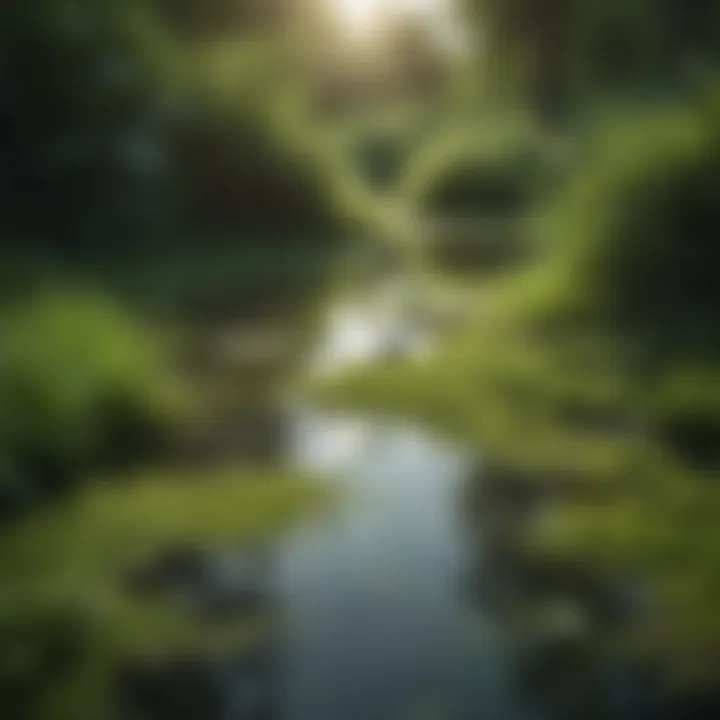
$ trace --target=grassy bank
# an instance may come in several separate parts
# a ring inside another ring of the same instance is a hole
[[[220,621],[199,616],[183,595],[136,595],[128,588],[128,574],[173,548],[207,549],[228,547],[239,553],[249,544],[255,546],[328,498],[325,488],[314,479],[289,477],[279,473],[227,467],[196,472],[150,471],[93,483],[73,497],[44,508],[26,522],[4,528],[0,542],[2,557],[0,572],[5,589],[1,616],[0,686],[9,708],[18,717],[97,717],[105,713],[113,691],[114,675],[120,664],[135,659],[145,663],[154,657],[236,651],[265,636],[273,619],[271,613],[240,614]]]
[[[602,130],[567,184],[542,205],[533,222],[542,254],[536,262],[488,285],[475,318],[460,335],[440,345],[432,357],[411,362],[396,360],[324,383],[317,394],[329,404],[400,415],[464,442],[503,468],[509,481],[518,476],[540,488],[562,489],[561,502],[522,532],[523,551],[534,558],[585,563],[599,572],[640,579],[649,597],[636,624],[621,640],[676,678],[693,679],[712,677],[720,641],[720,623],[714,610],[720,598],[720,565],[713,550],[720,541],[716,523],[719,409],[716,283],[711,279],[718,222],[716,104],[704,103],[625,119]]]

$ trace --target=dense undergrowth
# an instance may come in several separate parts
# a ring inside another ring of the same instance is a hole
[[[251,35],[231,38],[211,33],[188,42],[155,3],[133,2],[121,4],[37,0],[3,9],[2,120],[4,130],[0,148],[5,160],[0,188],[0,226],[2,234],[3,295],[46,282],[93,282],[138,304],[180,308],[199,301],[222,282],[226,287],[265,286],[283,287],[290,304],[307,299],[349,237],[363,228],[370,206],[331,133],[311,123],[307,95],[280,40]],[[224,280],[206,271],[224,267]],[[292,255],[292,263],[275,262]]]
[[[257,613],[238,613],[221,621],[198,612],[191,602],[176,593],[143,595],[132,591],[130,574],[164,552],[177,548],[193,548],[193,552],[226,547],[236,550],[249,542],[258,544],[304,510],[317,506],[325,494],[314,481],[256,469],[225,467],[196,471],[151,470],[125,477],[106,477],[35,514],[29,521],[4,528],[0,537],[2,579],[6,589],[0,609],[0,683],[5,711],[12,717],[74,719],[103,717],[117,707],[116,682],[120,667],[178,655],[217,655],[263,642],[274,621],[268,607]]]
[[[529,211],[538,193],[548,187],[548,181],[553,170],[553,158],[547,142],[539,132],[519,114],[509,115],[496,112],[485,118],[474,118],[472,122],[458,123],[442,129],[417,149],[409,161],[401,178],[402,191],[424,217],[460,219],[514,217]]]
[[[406,256],[384,236],[407,238],[417,260],[427,240],[452,251],[433,258],[471,271],[494,271],[499,255],[506,273],[463,295],[472,321],[429,357],[410,363],[398,360],[325,383],[317,392],[328,403],[403,414],[477,448],[497,463],[568,496],[522,535],[528,554],[577,560],[608,570],[635,573],[656,590],[660,610],[625,638],[646,655],[669,659],[675,675],[712,675],[720,644],[718,547],[720,404],[717,230],[720,226],[720,114],[712,102],[621,118],[604,132],[584,138],[566,114],[567,92],[584,73],[592,91],[667,93],[657,74],[668,73],[676,90],[689,65],[693,33],[704,36],[691,57],[709,62],[716,40],[712,12],[695,7],[681,29],[676,3],[640,4],[625,13],[622,3],[579,3],[589,13],[548,12],[539,23],[532,3],[479,3],[492,31],[486,68],[464,68],[463,88],[488,80],[496,62],[516,74],[545,122],[562,111],[566,125],[556,133],[476,103],[456,118],[450,107],[414,108],[395,126],[335,127],[313,118],[309,89],[283,36],[266,32],[271,3],[171,0],[26,0],[0,7],[0,526],[0,693],[7,716],[41,720],[78,720],[107,716],[111,679],[123,661],[244,643],[254,623],[207,625],[180,602],[134,597],[122,582],[135,566],[175,546],[206,548],[259,538],[323,497],[315,482],[269,469],[205,466],[194,472],[161,467],[199,421],[210,393],[232,406],[265,391],[265,378],[213,377],[211,392],[178,373],[181,351],[168,330],[192,318],[203,329],[244,320],[304,330],[350,242],[373,233],[379,274],[406,270]],[[471,223],[489,219],[510,221],[519,246],[533,248],[533,263],[508,251],[504,235]],[[470,253],[454,253],[438,220],[468,221]],[[635,44],[631,30],[647,21],[653,36]],[[613,53],[606,36],[621,37],[625,55]]]
[[[540,486],[559,488],[570,499],[543,516],[524,538],[526,553],[585,561],[599,568],[636,572],[657,591],[660,610],[623,639],[686,679],[711,676],[720,636],[716,613],[720,573],[717,557],[717,478],[720,419],[717,365],[718,298],[712,268],[717,266],[716,234],[720,224],[718,186],[720,163],[715,106],[704,101],[696,106],[653,113],[607,127],[566,187],[539,208],[535,226],[543,253],[538,262],[488,286],[478,322],[440,346],[432,357],[410,362],[396,361],[326,383],[318,392],[327,402],[408,416],[477,448],[501,466],[518,469]]]
[[[243,548],[248,542],[257,543],[305,509],[317,506],[324,494],[317,481],[268,468],[206,462],[187,470],[179,460],[202,419],[208,393],[185,372],[180,373],[174,333],[141,320],[117,302],[97,293],[47,289],[6,306],[0,314],[1,351],[0,488],[0,577],[4,588],[0,611],[0,692],[8,716],[30,718],[93,718],[106,715],[117,701],[116,679],[122,666],[185,653],[222,653],[262,640],[272,619],[243,613],[212,623],[188,603],[163,594],[134,593],[127,579],[141,567],[181,547],[196,553],[219,547]],[[225,387],[224,395],[248,390]]]
[[[2,508],[36,502],[44,496],[66,490],[81,475],[113,465],[127,465],[167,449],[188,422],[192,406],[191,393],[174,371],[167,350],[151,331],[116,304],[95,294],[48,292],[25,301],[18,301],[0,314],[3,345],[0,361],[0,384],[3,400],[0,445],[2,452]]]
[[[237,648],[262,631],[261,623],[241,612],[229,622],[205,622],[187,604],[163,596],[140,599],[129,592],[124,579],[137,565],[178,546],[193,549],[247,543],[277,529],[302,509],[319,503],[322,492],[314,481],[271,468],[231,467],[209,460],[192,471],[181,469],[191,435],[206,419],[207,391],[184,367],[182,340],[195,320],[226,325],[251,319],[290,324],[310,314],[349,235],[364,224],[366,208],[333,139],[310,122],[304,95],[278,39],[224,34],[223,22],[190,39],[165,3],[32,0],[0,8],[0,285],[0,556],[0,692],[7,717],[67,720],[106,717],[116,711],[114,680],[123,664],[176,655]],[[226,378],[225,397],[247,393],[238,380]]]

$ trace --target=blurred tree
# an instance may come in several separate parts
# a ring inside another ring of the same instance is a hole
[[[137,242],[141,233],[155,233],[164,205],[159,180],[164,165],[158,134],[163,97],[153,80],[141,39],[137,4],[30,1],[3,8],[0,31],[0,152],[4,159],[0,184],[0,213],[4,222],[24,234],[50,240],[55,244],[90,248],[119,242]]]
[[[720,140],[717,111],[707,102],[699,109],[676,109],[650,118],[620,123],[600,142],[589,165],[576,175],[572,186],[564,191],[549,216],[555,218],[548,233],[558,256],[558,284],[568,289],[564,299],[569,308],[580,295],[570,288],[583,287],[584,307],[594,328],[604,327],[632,348],[631,355],[652,365],[690,361],[714,364],[720,351],[719,294],[713,270],[717,265],[717,233],[720,228]]]
[[[437,96],[444,86],[449,66],[449,58],[441,47],[435,34],[436,30],[426,19],[409,16],[399,16],[388,35],[388,42],[399,71],[400,92],[414,96]]]
[[[159,11],[175,31],[186,37],[197,38],[219,37],[275,29],[285,23],[288,18],[291,4],[290,0],[153,0]]]
[[[102,259],[147,247],[166,248],[183,238],[200,246],[213,232],[243,236],[250,245],[281,231],[298,235],[337,231],[341,212],[333,203],[331,172],[321,172],[315,157],[322,154],[321,145],[299,148],[284,135],[302,134],[279,126],[302,125],[300,104],[278,107],[286,86],[275,72],[285,57],[278,44],[251,43],[242,33],[271,17],[279,18],[281,4],[256,3],[171,3],[179,17],[164,15],[155,1],[30,0],[0,10],[0,154],[5,159],[0,172],[0,222],[11,230],[7,237],[33,240],[63,258]],[[188,43],[178,38],[172,21],[184,18],[198,33],[198,42]],[[216,42],[219,31],[236,33],[237,43]]]
[[[720,10],[713,0],[659,0],[492,0],[469,0],[469,4],[483,30],[492,66],[502,87],[511,80],[529,100],[540,117],[551,122],[561,117],[586,93],[611,92],[634,88],[641,84],[669,88],[687,82],[688,77],[717,62],[720,51]]]

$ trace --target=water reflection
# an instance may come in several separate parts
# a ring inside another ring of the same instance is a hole
[[[521,547],[523,525],[559,500],[557,490],[541,490],[532,480],[482,463],[418,430],[397,422],[267,405],[267,423],[256,423],[264,453],[281,455],[291,465],[323,472],[339,489],[339,500],[330,511],[274,540],[272,546],[239,551],[230,548],[206,556],[182,547],[145,572],[144,582],[157,589],[157,580],[184,588],[200,614],[220,622],[237,615],[263,614],[272,618],[273,630],[250,650],[208,658],[177,658],[149,667],[132,667],[123,677],[128,718],[228,720],[412,720],[416,718],[527,720],[714,718],[712,700],[675,698],[665,693],[650,671],[619,658],[606,641],[613,633],[637,623],[641,612],[635,586],[567,564],[529,559]],[[324,372],[396,352],[414,353],[427,348],[428,337],[416,324],[404,325],[379,293],[373,307],[351,305],[336,310],[310,367],[314,372]],[[234,425],[237,452],[239,435],[256,442],[243,423]]]
[[[469,474],[471,463],[462,453],[399,424],[297,410],[287,415],[287,453],[297,465],[323,470],[341,486],[340,500],[331,512],[279,539],[266,554],[223,552],[208,557],[187,549],[177,549],[144,572],[144,589],[189,591],[198,611],[221,620],[235,613],[266,611],[273,615],[275,628],[253,651],[233,657],[173,659],[163,664],[127,670],[123,679],[130,718],[138,707],[150,718],[276,718],[284,720],[396,719],[433,716],[461,720],[484,716],[517,720],[536,717],[527,710],[514,683],[512,640],[489,613],[478,613],[460,589],[473,563],[473,545],[457,517],[459,490]]]
[[[431,709],[436,717],[467,718],[485,715],[496,718],[528,718],[514,698],[508,666],[509,651],[497,626],[487,617],[480,619],[458,589],[471,559],[461,526],[456,522],[456,492],[469,471],[469,461],[462,454],[401,425],[372,420],[345,419],[300,411],[293,417],[296,461],[335,471],[345,490],[341,502],[332,515],[288,538],[280,559],[277,593],[285,616],[286,633],[282,641],[281,718],[415,718]]]
[[[330,311],[327,330],[312,359],[310,373],[324,375],[337,370],[379,359],[400,356],[417,355],[428,351],[432,343],[432,330],[420,315],[416,312],[420,296],[419,289],[412,285],[393,281],[379,284],[372,294],[360,301],[342,304]]]
[[[555,558],[528,553],[522,542],[524,525],[563,499],[557,489],[541,489],[531,476],[510,472],[504,468],[485,465],[481,477],[468,484],[465,506],[468,524],[474,529],[476,560],[467,586],[480,612],[492,612],[518,640],[514,670],[526,701],[545,717],[555,720],[594,718],[598,720],[657,719],[684,717],[684,704],[667,693],[652,668],[619,651],[615,638],[640,626],[647,611],[637,578],[611,577],[591,568]]]
[[[682,697],[670,691],[652,669],[617,651],[610,639],[639,624],[646,609],[636,584],[563,562],[528,558],[520,544],[524,524],[559,500],[556,490],[542,491],[521,477],[497,479],[498,469],[486,464],[479,467],[464,453],[412,428],[375,418],[360,418],[298,410],[288,416],[287,450],[296,464],[325,471],[342,487],[341,500],[329,514],[284,538],[279,544],[273,593],[284,631],[276,640],[277,662],[273,693],[276,717],[286,720],[383,719],[435,717],[461,720],[474,718],[571,720],[583,718],[618,719],[715,718],[716,698]]]
[[[246,720],[272,720],[277,717],[276,670],[272,643],[250,651],[246,650],[234,657],[223,656],[213,659],[206,657],[179,657],[163,662],[129,666],[121,672],[120,681],[123,698],[120,717],[160,720],[225,720],[229,718],[242,718]]]

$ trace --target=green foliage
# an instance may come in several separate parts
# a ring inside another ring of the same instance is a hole
[[[650,601],[635,627],[629,627],[621,642],[630,650],[652,659],[675,680],[714,685],[717,681],[717,665],[714,661],[720,640],[717,612],[720,572],[716,550],[719,538],[716,520],[720,505],[716,473],[698,473],[678,465],[660,455],[653,464],[646,464],[627,479],[629,487],[599,502],[559,505],[535,523],[531,530],[532,552],[547,557],[569,560],[645,582],[645,598]]]
[[[421,212],[432,217],[490,218],[513,217],[528,211],[537,193],[544,187],[549,175],[549,158],[542,147],[540,139],[516,122],[498,131],[498,124],[491,123],[447,132],[415,155],[408,164],[403,182],[404,191],[418,206]]]
[[[5,710],[13,716],[37,720],[61,720],[104,717],[110,710],[113,676],[120,663],[137,658],[149,659],[179,652],[198,653],[240,649],[260,638],[265,630],[257,617],[206,623],[179,599],[139,597],[128,591],[122,577],[169,548],[186,547],[211,548],[226,543],[234,547],[263,538],[319,502],[325,495],[323,488],[306,478],[291,478],[265,470],[242,470],[226,467],[197,473],[148,471],[140,475],[92,483],[77,494],[48,507],[22,522],[5,528],[0,541],[0,575],[5,590],[0,608],[0,682]]]
[[[15,607],[5,603],[0,614],[0,637],[3,649],[0,653],[0,688],[3,694],[5,711],[16,717],[24,717],[34,720],[59,720],[72,717],[89,717],[97,707],[97,676],[93,670],[92,663],[101,664],[103,656],[93,634],[93,622],[79,611],[64,607],[48,607],[41,604],[25,602],[24,606]]]
[[[379,128],[365,132],[360,132],[354,143],[352,150],[360,173],[372,185],[379,188],[391,188],[397,186],[403,172],[407,160],[412,150],[413,137],[408,129],[392,129]]]
[[[288,4],[283,0],[276,0],[272,2],[257,2],[257,0],[153,0],[153,5],[167,24],[183,38],[196,39],[226,37],[235,37],[251,32],[271,29],[287,16]]]
[[[186,43],[175,36],[162,15],[143,2],[127,3],[38,0],[2,11],[0,65],[2,139],[0,152],[6,160],[0,180],[0,215],[10,233],[3,243],[5,252],[32,240],[39,263],[43,256],[90,267],[89,260],[144,264],[181,244],[191,247],[199,259],[213,255],[218,246],[230,242],[248,248],[248,255],[270,253],[268,238],[331,251],[330,239],[337,239],[346,227],[347,208],[340,191],[344,169],[319,133],[311,133],[301,84],[279,41],[239,38]]]
[[[452,167],[439,170],[433,186],[429,188],[422,200],[426,208],[432,213],[467,216],[476,213],[492,212],[501,215],[513,215],[526,201],[526,190],[522,179],[524,176],[517,161],[511,160],[506,164],[498,158],[473,158],[464,157],[456,160]]]
[[[657,606],[632,640],[674,673],[717,677],[706,670],[720,643],[720,628],[716,611],[720,589],[717,476],[720,460],[720,384],[718,380],[720,306],[712,271],[717,265],[716,241],[720,222],[720,160],[715,109],[705,106],[672,111],[615,125],[602,136],[587,160],[538,218],[546,254],[536,266],[494,283],[482,296],[480,318],[427,360],[389,364],[328,381],[318,393],[330,403],[407,415],[473,445],[502,467],[522,470],[541,484],[569,491],[554,513],[539,513],[541,521],[527,533],[527,552],[578,558],[603,569],[639,573],[656,594]]]
[[[589,99],[605,96],[631,95],[635,101],[640,93],[650,94],[687,87],[717,66],[720,34],[720,13],[715,3],[674,0],[557,0],[540,4],[531,0],[463,0],[487,41],[485,65],[495,76],[494,80],[507,94],[510,87],[546,121],[563,121]]]
[[[648,410],[654,430],[665,448],[683,463],[698,470],[717,467],[720,460],[720,380],[716,366],[690,365],[676,368],[664,378],[662,383],[648,403]]]
[[[3,8],[0,23],[0,82],[3,98],[0,114],[3,125],[0,153],[5,157],[0,205],[3,223],[17,229],[22,235],[41,239],[56,247],[108,248],[121,239],[128,246],[158,229],[166,202],[160,180],[162,152],[158,145],[159,110],[167,95],[156,84],[155,59],[146,41],[149,25],[139,3],[90,3],[83,0],[32,0]],[[164,44],[158,35],[156,49]]]
[[[554,246],[556,297],[559,313],[567,311],[569,295],[582,286],[581,294],[571,302],[581,302],[594,321],[634,346],[634,351],[652,362],[663,356],[698,354],[701,358],[718,347],[720,322],[717,288],[712,272],[717,260],[716,236],[720,221],[720,195],[717,188],[720,175],[720,147],[714,112],[675,109],[650,119],[626,122],[608,132],[600,142],[586,171],[580,172],[548,213],[547,241]]]
[[[93,295],[49,293],[7,309],[0,318],[3,346],[0,355],[0,393],[2,397],[2,414],[0,420],[0,444],[3,460],[3,495],[40,493],[64,486],[90,467],[128,461],[158,450],[181,428],[190,406],[182,385],[172,374],[159,342],[143,327],[106,299]]]
[[[239,231],[247,238],[290,239],[301,240],[336,239],[343,227],[343,217],[333,189],[328,166],[322,157],[313,156],[308,148],[295,147],[277,131],[272,133],[272,119],[259,112],[245,108],[215,109],[206,106],[190,109],[179,118],[170,138],[171,153],[184,217],[189,228],[219,232]]]

